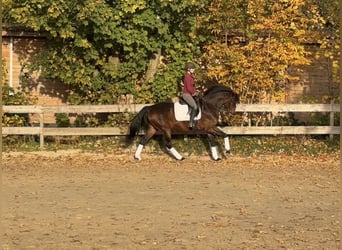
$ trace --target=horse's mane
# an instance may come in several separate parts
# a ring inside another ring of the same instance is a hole
[[[233,94],[234,93],[229,87],[222,85],[214,85],[210,86],[204,93],[204,96],[207,96],[205,97],[216,94],[220,92],[228,92]]]

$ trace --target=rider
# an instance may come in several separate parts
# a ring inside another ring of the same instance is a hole
[[[189,128],[193,128],[194,124],[194,119],[198,111],[198,107],[196,102],[193,97],[198,95],[198,93],[195,87],[195,80],[194,75],[195,67],[194,63],[189,62],[191,63],[187,63],[186,68],[186,73],[184,77],[183,84],[182,96],[185,101],[186,101],[191,108],[190,117]]]

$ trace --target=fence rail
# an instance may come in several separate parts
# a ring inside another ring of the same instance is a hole
[[[132,112],[138,112],[145,106],[151,104],[138,104],[122,105],[119,104],[115,105],[69,105],[57,106],[21,105],[23,106],[12,105],[2,106],[3,113],[40,114],[40,119],[39,126],[25,127],[2,127],[2,135],[40,135],[40,146],[44,147],[44,136],[61,136],[84,135],[125,135],[126,131],[116,127],[98,127],[92,128],[78,127],[58,128],[46,127],[44,123],[44,114],[49,113],[74,113],[78,114],[87,113],[109,113]],[[232,135],[249,135],[302,134],[328,134],[332,136],[334,134],[340,134],[340,127],[334,125],[334,113],[340,112],[340,104],[279,104],[275,105],[267,104],[239,104],[236,109],[237,112],[249,113],[262,112],[278,113],[289,112],[305,112],[309,113],[314,112],[327,112],[331,115],[329,125],[323,126],[249,126],[227,127],[221,127],[225,132]]]

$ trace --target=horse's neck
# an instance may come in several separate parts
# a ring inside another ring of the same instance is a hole
[[[217,117],[219,116],[219,110],[218,106],[210,102],[206,101],[202,99],[202,103],[201,105],[203,112],[207,112],[212,114],[213,115]]]
[[[225,100],[223,99],[226,99],[221,97],[223,96],[219,95],[214,96],[216,97],[209,98],[205,98],[204,96],[203,101],[206,103],[213,109],[217,110],[218,113]]]

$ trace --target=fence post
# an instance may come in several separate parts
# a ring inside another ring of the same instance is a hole
[[[40,116],[40,127],[39,131],[40,143],[40,149],[43,149],[44,145],[44,113],[45,112],[41,111]]]
[[[331,104],[330,113],[330,120],[329,124],[332,128],[334,125],[334,117],[333,106],[334,102],[332,99],[330,103]],[[329,137],[330,140],[333,140],[333,136],[334,138],[333,134],[330,134]]]

